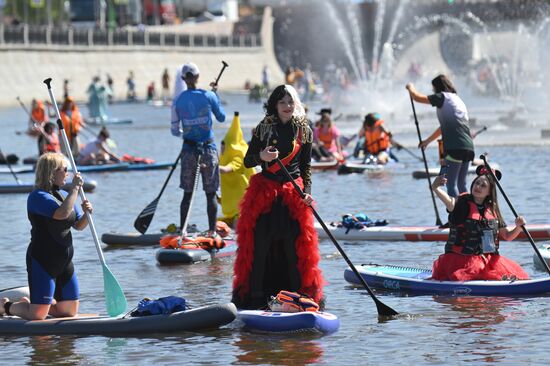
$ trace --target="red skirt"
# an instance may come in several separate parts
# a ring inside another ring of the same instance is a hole
[[[453,253],[446,253],[439,256],[439,258],[434,262],[432,272],[432,278],[436,280],[447,281],[489,280],[502,280],[504,275],[509,278],[514,276],[518,279],[524,280],[529,279],[529,275],[523,270],[519,264],[503,256],[496,254],[472,255],[464,255]]]

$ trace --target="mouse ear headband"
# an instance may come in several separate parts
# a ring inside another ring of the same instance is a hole
[[[486,166],[485,165],[481,165],[477,167],[476,172],[476,173],[478,176],[483,175],[490,175],[490,173]],[[497,180],[501,181],[500,180],[502,176],[502,174],[499,170],[495,169],[492,169],[493,174],[496,176]]]

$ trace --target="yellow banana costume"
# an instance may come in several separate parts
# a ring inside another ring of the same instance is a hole
[[[244,139],[240,124],[240,119],[236,111],[233,121],[223,140],[224,147],[219,160],[220,166],[224,166],[228,165],[232,168],[232,172],[221,174],[221,202],[223,217],[218,219],[232,226],[239,213],[239,203],[244,193],[248,186],[249,179],[256,171],[252,168],[245,168],[244,163],[244,157],[248,148],[248,144]]]

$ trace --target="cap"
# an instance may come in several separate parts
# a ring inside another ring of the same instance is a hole
[[[376,113],[370,113],[365,116],[364,121],[370,126],[374,125],[375,123],[381,119],[381,115],[380,114],[375,112]]]
[[[195,76],[199,75],[199,69],[197,65],[193,63],[187,63],[182,66],[182,76],[186,76],[189,73]]]
[[[316,114],[321,115],[326,113],[330,115],[332,113],[332,109],[330,108],[323,108]]]

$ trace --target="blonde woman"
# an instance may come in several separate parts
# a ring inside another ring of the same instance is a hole
[[[67,168],[66,161],[63,155],[58,153],[46,153],[39,158],[36,168],[35,188],[29,195],[27,202],[28,217],[31,223],[31,239],[26,256],[30,298],[23,298],[18,302],[12,302],[4,298],[0,307],[0,314],[15,315],[28,320],[39,320],[44,319],[49,315],[56,317],[75,316],[78,312],[79,300],[79,286],[72,261],[73,249],[71,227],[81,231],[87,226],[88,222],[83,210],[92,212],[92,207],[89,201],[82,202],[82,209],[75,204],[77,199],[78,191],[84,182],[79,173],[74,176],[68,192],[60,191],[60,187],[66,183],[67,175]]]

